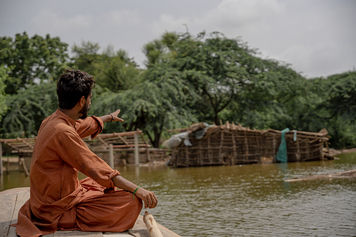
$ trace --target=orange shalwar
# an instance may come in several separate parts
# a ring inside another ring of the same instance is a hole
[[[133,194],[123,190],[117,190],[114,186],[112,178],[120,174],[117,170],[113,170],[107,163],[90,151],[81,138],[89,136],[93,138],[103,130],[103,122],[98,118],[94,116],[75,121],[59,110],[58,110],[43,121],[38,132],[33,153],[30,171],[30,198],[22,207],[19,212],[16,228],[16,234],[23,237],[38,236],[52,233],[58,230],[105,231],[112,232],[123,232],[133,227],[142,207],[142,201],[138,198],[133,199]],[[78,170],[89,177],[85,179],[78,181]]]

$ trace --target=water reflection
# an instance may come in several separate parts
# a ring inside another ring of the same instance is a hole
[[[164,166],[154,167],[117,167],[122,176],[150,190],[154,191],[159,200],[157,208],[149,210],[160,224],[183,236],[337,236],[356,236],[356,203],[354,199],[356,192],[356,180],[324,180],[287,183],[283,180],[318,174],[324,174],[356,169],[356,161],[353,157],[354,153],[340,156],[340,160],[317,162],[291,163],[217,167],[200,167],[176,169]],[[3,178],[2,189],[29,184],[23,173],[17,174],[11,173]]]
[[[30,185],[30,178],[26,176],[24,172],[14,171],[9,171],[8,175],[6,171],[2,174],[4,175],[0,175],[1,178],[0,183],[0,191],[1,191],[13,188],[22,187],[29,187]]]
[[[276,165],[278,169],[280,174],[281,174],[281,181],[287,180],[290,179],[290,173],[288,167],[288,163],[278,163]],[[284,195],[288,195],[289,191],[291,187],[291,184],[288,182],[280,182],[282,183],[283,193]]]

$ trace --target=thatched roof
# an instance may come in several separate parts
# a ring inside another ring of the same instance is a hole
[[[262,135],[266,135],[270,133],[279,134],[281,134],[281,131],[272,129],[264,130],[260,130],[252,129],[244,127],[240,124],[236,125],[233,122],[232,124],[227,121],[226,124],[220,125],[214,125],[208,126],[207,130],[204,137],[206,137],[211,135],[222,130],[238,131],[242,131],[252,133],[258,133]],[[187,132],[190,134],[203,129],[207,127],[206,123],[196,123],[189,126],[191,127],[173,130],[171,131],[180,132]],[[300,131],[296,131],[297,136],[308,137],[325,137],[329,138],[327,130],[324,127],[322,130],[317,133],[311,132]],[[289,130],[291,131],[284,133],[287,135],[294,135],[295,131],[296,130]]]

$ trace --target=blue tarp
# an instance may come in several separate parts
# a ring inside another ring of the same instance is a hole
[[[285,137],[285,133],[289,131],[289,128],[287,128],[281,131],[281,141],[276,157],[277,160],[283,163],[287,163],[288,162],[287,151],[286,141]]]

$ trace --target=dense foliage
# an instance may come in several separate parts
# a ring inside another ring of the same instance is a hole
[[[7,96],[6,101],[6,105],[8,108],[6,115],[2,120],[1,133],[9,134],[6,136],[23,136],[27,137],[35,135],[43,119],[53,113],[58,106],[58,101],[56,93],[56,84],[52,81],[44,82],[37,85],[31,85],[26,88],[26,90],[19,90],[17,94]]]
[[[2,119],[2,117],[5,113],[7,109],[7,107],[5,101],[6,98],[5,89],[6,88],[5,83],[6,79],[7,81],[8,75],[6,72],[6,69],[2,66],[0,66],[0,122]]]
[[[158,147],[163,140],[169,136],[167,130],[186,127],[195,122],[218,123],[228,121],[251,128],[264,129],[270,128],[281,130],[285,128],[314,132],[326,127],[331,137],[331,147],[339,148],[356,147],[356,113],[356,72],[352,71],[323,78],[306,79],[287,65],[274,60],[260,58],[257,51],[250,48],[240,39],[231,39],[218,32],[207,35],[204,31],[195,37],[187,33],[179,35],[173,32],[166,32],[159,38],[143,46],[143,51],[146,56],[145,69],[140,69],[134,60],[122,49],[115,52],[110,45],[101,52],[98,44],[83,41],[81,45],[74,45],[72,52],[73,58],[68,58],[67,44],[60,41],[58,37],[52,38],[48,35],[44,38],[36,35],[29,38],[26,33],[18,34],[14,37],[2,37],[0,43],[0,120],[2,137],[35,136],[42,120],[57,108],[57,98],[55,90],[55,80],[66,67],[76,68],[92,74],[96,80],[96,87],[93,92],[91,114],[102,115],[120,108],[124,123],[107,123],[103,132],[120,132],[141,129],[154,147]]]
[[[7,71],[8,77],[5,82],[6,86],[5,91],[8,94],[15,94],[18,90],[23,89],[28,85],[31,85],[38,81],[46,80],[52,78],[57,78],[66,67],[66,63],[68,59],[67,48],[67,44],[60,41],[59,37],[52,38],[47,34],[45,38],[35,35],[30,38],[25,32],[22,34],[16,34],[15,38],[5,37],[0,38],[0,65],[8,69],[12,69]]]

